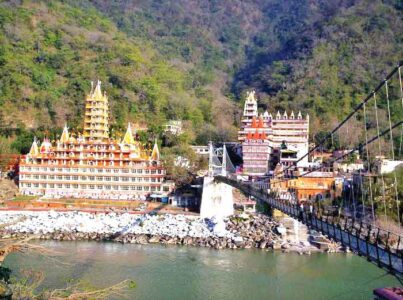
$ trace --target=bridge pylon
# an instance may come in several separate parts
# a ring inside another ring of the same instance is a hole
[[[220,162],[214,150],[212,142],[209,142],[209,168],[208,175],[204,177],[202,197],[200,212],[200,216],[203,218],[210,218],[215,217],[221,219],[234,213],[233,204],[233,189],[231,186],[224,183],[215,181],[213,177],[218,175],[227,176],[227,151],[224,143],[223,149],[222,162]]]

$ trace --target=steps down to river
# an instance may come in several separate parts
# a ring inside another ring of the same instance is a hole
[[[300,222],[292,218],[288,217],[284,217],[281,221],[283,225],[287,228],[287,239],[288,239],[295,243],[302,242],[308,242],[309,240],[309,230],[307,226]]]

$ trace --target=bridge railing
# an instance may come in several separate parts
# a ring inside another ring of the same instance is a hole
[[[312,228],[341,243],[343,246],[348,247],[359,255],[364,256],[370,261],[374,262],[380,267],[388,269],[390,272],[403,275],[403,239],[401,235],[375,226],[374,225],[354,218],[317,213],[317,211],[304,208],[286,200],[276,198],[268,193],[266,188],[258,187],[246,182],[242,182],[235,179],[221,176],[217,176],[216,179],[232,186],[262,201],[294,218],[298,219]]]

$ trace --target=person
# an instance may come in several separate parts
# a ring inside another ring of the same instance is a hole
[[[303,219],[303,213],[304,207],[302,202],[300,205],[300,212],[299,217],[302,221]]]

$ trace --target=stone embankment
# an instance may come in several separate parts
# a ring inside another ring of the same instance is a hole
[[[111,213],[107,214],[92,214],[80,212],[28,212],[20,213],[0,212],[0,224],[5,225],[0,230],[0,237],[23,237],[35,235],[38,239],[68,241],[86,240],[103,241],[112,241],[124,243],[148,244],[186,245],[222,249],[246,249],[250,248],[269,249],[288,251],[296,251],[302,254],[320,250],[312,245],[307,240],[301,241],[289,238],[287,234],[288,229],[281,223],[261,214],[234,216],[221,221],[204,219],[180,215],[136,215]],[[331,249],[339,249],[338,246]]]

